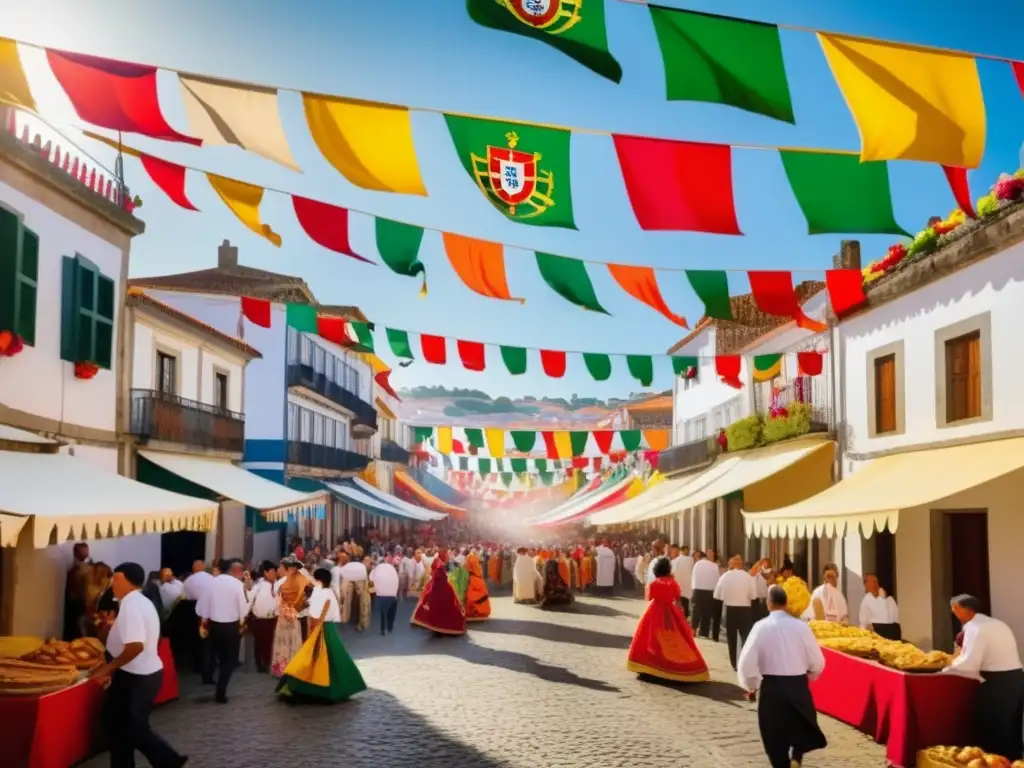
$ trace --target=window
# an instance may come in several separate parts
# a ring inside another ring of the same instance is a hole
[[[339,449],[347,449],[348,445],[347,432],[347,424],[342,421],[335,422],[336,428],[336,444]]]
[[[300,440],[303,442],[311,442],[313,429],[312,424],[312,412],[306,409],[299,408],[300,418]]]
[[[299,430],[299,409],[297,405],[293,403],[288,403],[287,410],[287,436],[289,441],[298,441],[300,433]]]
[[[228,373],[215,372],[214,387],[214,405],[221,410],[229,410],[228,379]]]
[[[161,393],[173,395],[177,393],[176,358],[173,356],[163,352],[157,352],[156,388]]]
[[[317,445],[324,445],[325,437],[325,426],[327,419],[321,414],[315,413],[313,417],[313,438],[312,442]]]
[[[875,434],[879,435],[897,431],[896,382],[896,357],[895,352],[874,358]]]
[[[19,215],[0,207],[0,331],[9,330],[21,337],[24,343],[31,346],[35,344],[38,267],[38,238],[36,234],[24,227]]]
[[[982,408],[981,333],[979,329],[945,341],[946,409],[946,423],[982,417]]]
[[[73,257],[64,257],[62,272],[61,359],[70,362],[89,361],[102,368],[110,369],[112,364],[114,321],[115,289],[113,280],[103,275],[95,264],[80,255]]]

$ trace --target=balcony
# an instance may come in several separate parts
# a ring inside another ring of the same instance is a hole
[[[717,442],[714,438],[706,438],[672,447],[660,452],[658,460],[658,469],[662,474],[682,472],[693,470],[706,466],[721,452]]]
[[[810,408],[810,433],[826,433],[830,431],[832,420],[831,393],[829,389],[829,377],[824,375],[815,377],[800,376],[795,378],[774,397],[767,390],[767,385],[754,386],[754,409],[757,414],[767,416],[771,414],[773,398],[779,407],[788,409],[793,403],[802,403]]]
[[[369,457],[344,449],[324,446],[306,442],[290,441],[287,444],[287,463],[307,467],[324,469],[341,472],[357,472],[363,470],[372,461]]]
[[[242,414],[155,390],[131,389],[130,432],[145,441],[154,440],[175,443],[200,448],[241,453],[244,446],[244,418]]]
[[[399,463],[405,465],[409,465],[411,460],[411,455],[409,451],[402,447],[392,440],[386,438],[381,441],[381,460],[389,462]]]
[[[353,437],[360,439],[371,436],[378,431],[377,413],[372,405],[362,400],[359,396],[331,380],[322,372],[315,371],[313,366],[299,362],[290,362],[287,368],[287,383],[289,387],[302,387],[331,401],[352,414],[352,421],[351,425]]]

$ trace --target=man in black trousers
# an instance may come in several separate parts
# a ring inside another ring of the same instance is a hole
[[[242,580],[243,570],[241,562],[222,559],[217,564],[218,574],[203,592],[197,604],[196,611],[201,620],[200,633],[209,638],[211,667],[204,670],[206,679],[213,679],[212,663],[220,668],[216,678],[216,689],[215,702],[228,703],[227,688],[232,674],[239,663],[242,627],[248,612],[248,603]]]
[[[741,556],[735,554],[729,561],[729,570],[720,577],[714,592],[714,599],[725,606],[726,632],[730,663],[736,669],[740,643],[745,643],[753,624],[753,614],[752,603],[756,598],[756,588],[754,578],[743,568],[744,564]]]
[[[188,761],[150,728],[149,717],[162,683],[163,665],[158,652],[160,637],[160,619],[153,603],[141,593],[147,575],[140,565],[131,562],[119,565],[114,572],[111,589],[119,604],[118,615],[110,630],[106,645],[111,661],[93,670],[92,682],[109,687],[103,711],[103,721],[109,744],[111,768],[134,768],[134,751],[140,752],[153,768],[180,768]]]

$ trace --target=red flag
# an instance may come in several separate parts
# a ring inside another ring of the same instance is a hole
[[[961,211],[972,219],[977,217],[972,203],[966,168],[948,166],[942,165],[943,170],[957,204]]]
[[[271,328],[271,302],[267,300],[245,297],[241,297],[241,309],[243,316],[255,325],[265,328]]]
[[[629,198],[640,227],[645,230],[693,231],[720,234],[740,235],[734,204],[730,146],[724,145],[656,139],[634,136],[614,135],[614,141]]]
[[[348,336],[346,330],[346,322],[343,318],[318,315],[316,319],[318,335],[327,340],[342,346],[352,346],[352,341]]]
[[[347,209],[310,199],[293,195],[292,198],[294,211],[301,227],[309,238],[323,247],[338,253],[346,255],[366,263],[374,263],[355,253],[350,243],[349,228],[349,213]]]
[[[740,378],[742,367],[742,358],[738,355],[717,355],[715,359],[716,369],[716,373],[722,380],[726,384],[737,389],[742,389],[743,384]]]
[[[457,340],[457,347],[460,358],[463,365],[467,370],[476,371],[484,371],[486,366],[485,359],[485,347],[482,343],[470,341]]]
[[[606,455],[609,454],[615,436],[615,432],[611,430],[598,430],[591,432],[601,452]]]
[[[1018,61],[1010,62],[1017,82],[1024,96],[1024,62]]]
[[[590,459],[586,457],[577,457],[572,459],[572,467],[575,469],[584,469],[590,464]]]
[[[541,433],[542,437],[544,441],[548,458],[557,460],[559,459],[559,455],[553,432],[547,431]]]
[[[597,456],[599,457],[593,457],[592,462],[593,462],[592,467],[595,472],[600,471],[602,466],[603,457]]]
[[[452,439],[452,452],[456,454],[463,454],[466,452],[463,444],[460,440]]]
[[[823,369],[823,356],[821,352],[813,351],[797,352],[799,373],[803,376],[816,376],[821,374]]]
[[[395,399],[401,402],[401,399],[390,383],[389,378],[391,371],[389,370],[385,370],[376,374],[374,378],[375,382],[388,394]]]
[[[140,153],[139,158],[144,169],[156,186],[168,196],[171,200],[184,209],[194,211],[198,210],[187,196],[185,188],[186,180],[186,168],[184,167],[150,155]]]
[[[169,125],[161,112],[157,90],[157,69],[153,67],[80,54],[46,50],[47,58],[54,75],[67,95],[79,117],[84,121],[107,129],[139,134],[158,139],[200,145],[200,140],[180,134]]]
[[[441,336],[437,336],[422,334],[420,336],[422,354],[427,362],[442,365],[446,363],[446,339]]]
[[[832,269],[826,271],[826,283],[830,304],[836,316],[841,318],[867,301],[863,286],[863,276],[860,270],[854,269]]]
[[[566,353],[562,351],[541,350],[540,354],[543,369],[546,374],[553,378],[561,378],[566,373]]]
[[[787,271],[749,271],[748,276],[755,304],[761,312],[772,315],[792,318],[799,327],[819,333],[827,329],[827,325],[809,318],[802,310],[793,287],[792,274]]]

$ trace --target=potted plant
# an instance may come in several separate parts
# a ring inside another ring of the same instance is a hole
[[[99,370],[99,367],[94,363],[90,361],[79,361],[74,364],[74,374],[76,378],[84,380],[89,380],[95,377]]]
[[[17,334],[8,330],[4,330],[0,332],[0,357],[13,357],[20,353],[24,347],[24,343],[21,337]]]

